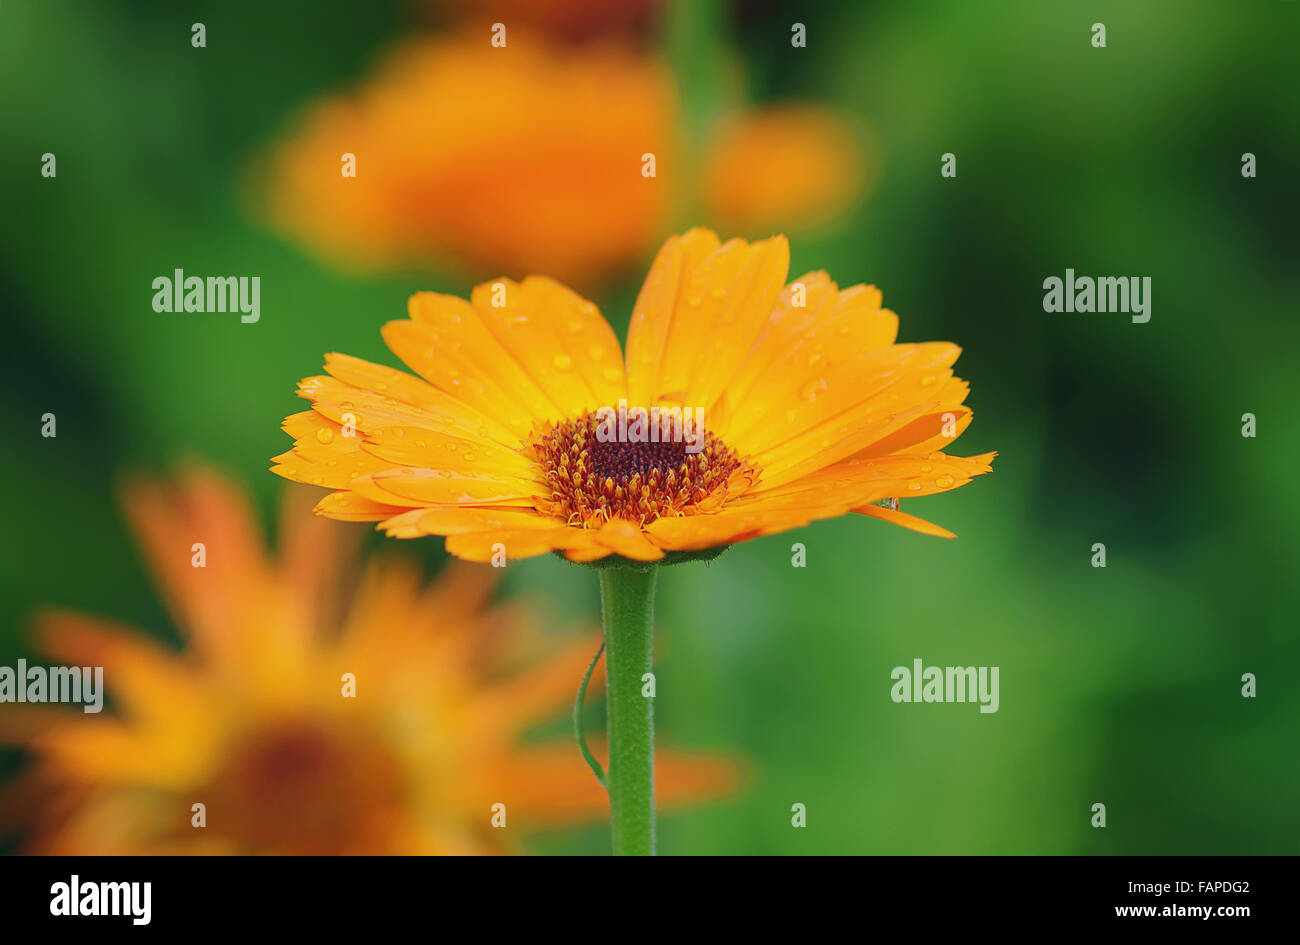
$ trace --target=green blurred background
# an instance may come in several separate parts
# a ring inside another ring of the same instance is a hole
[[[661,819],[662,853],[1300,853],[1300,654],[1293,535],[1300,517],[1296,407],[1300,165],[1300,4],[1289,2],[844,3],[739,3],[712,17],[690,4],[690,44],[741,57],[752,101],[798,99],[835,105],[858,117],[875,141],[875,188],[841,226],[792,242],[792,274],[825,267],[840,283],[875,282],[901,318],[900,341],[956,340],[977,417],[956,452],[1000,451],[992,476],[905,508],[958,532],[952,543],[853,517],[735,547],[711,564],[671,568],[660,578],[658,716],[661,739],[681,747],[735,750],[751,759],[747,788],[734,800]],[[25,624],[34,607],[50,602],[172,633],[114,500],[125,471],[168,469],[187,455],[209,459],[254,490],[268,519],[282,482],[267,472],[268,458],[286,447],[279,420],[304,406],[292,389],[331,349],[394,364],[378,333],[417,288],[466,293],[471,283],[417,272],[367,278],[334,270],[247,217],[238,193],[248,160],[314,97],[356,83],[392,42],[430,24],[409,5],[47,1],[0,6],[0,306],[4,319],[4,567],[0,569],[0,665],[32,653]],[[179,266],[192,273],[260,274],[262,322],[243,327],[235,316],[160,316],[151,311],[152,279]],[[1149,274],[1153,283],[1152,321],[1136,326],[1124,315],[1043,313],[1042,280],[1072,267],[1081,274]],[[988,716],[969,705],[894,705],[889,671],[912,662],[1000,666],[1001,710]],[[505,588],[546,597],[556,632],[597,612],[592,572],[544,557],[508,567]],[[608,832],[599,827],[532,838],[537,852],[605,852]],[[621,336],[636,283],[596,298]],[[438,568],[442,542],[431,538],[400,547]],[[207,24],[208,48],[191,56],[189,23]],[[807,24],[809,48],[790,48],[790,23]],[[43,152],[58,154],[57,181],[38,174]],[[957,154],[957,179],[939,177],[942,153]],[[58,438],[40,437],[40,416],[57,414]],[[1090,567],[1093,542],[1107,544],[1108,568]],[[1241,698],[1244,672],[1258,675],[1259,698]],[[1091,23],[1107,25],[1107,49],[1091,47]],[[1240,436],[1244,412],[1258,415],[1258,438]],[[1107,804],[1108,827],[1089,826],[1093,803]],[[1240,176],[1245,151],[1258,156],[1258,178]],[[794,541],[807,545],[807,568],[790,567]],[[807,805],[808,827],[790,827],[794,802]],[[710,80],[682,75],[690,95]]]

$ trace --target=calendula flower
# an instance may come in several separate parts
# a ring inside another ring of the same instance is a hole
[[[271,157],[265,183],[266,211],[276,224],[327,256],[350,265],[402,267],[448,264],[476,273],[544,271],[571,280],[597,280],[639,258],[663,231],[669,210],[660,178],[643,176],[644,155],[653,153],[655,175],[674,168],[676,103],[670,78],[658,61],[614,44],[592,45],[578,53],[554,48],[513,28],[504,47],[492,47],[488,32],[413,41],[397,49],[358,92],[330,99],[309,110],[300,127]],[[345,176],[344,154],[355,158],[355,176]]]
[[[786,104],[734,113],[714,128],[703,158],[701,196],[706,215],[728,231],[767,232],[797,221],[804,227],[826,222],[844,211],[855,196],[865,188],[867,166],[860,135],[844,118],[832,110],[797,104]]]
[[[709,138],[701,156],[703,174],[684,166],[680,103],[670,72],[657,57],[608,42],[559,49],[512,25],[505,47],[492,47],[488,30],[410,42],[393,53],[358,91],[319,102],[269,158],[261,172],[266,217],[293,237],[343,265],[379,268],[451,266],[478,275],[542,272],[579,287],[596,285],[642,261],[661,240],[675,209],[696,200],[721,224],[732,229],[799,227],[822,222],[861,192],[864,160],[857,134],[832,111],[790,104],[768,109],[733,109]]]
[[[951,372],[960,349],[951,343],[897,344],[898,320],[873,286],[838,287],[825,272],[812,272],[787,285],[788,247],[784,238],[721,243],[712,232],[697,229],[666,241],[634,306],[625,359],[614,334],[594,305],[549,278],[480,284],[469,301],[427,292],[411,298],[408,319],[385,324],[384,339],[416,376],[340,354],[326,356],[327,375],[305,378],[298,388],[314,409],[290,416],[284,425],[295,446],[274,460],[278,475],[335,490],[316,507],[326,517],[377,522],[392,537],[445,536],[448,551],[467,560],[516,559],[555,550],[580,563],[613,556],[653,563],[673,552],[700,552],[854,511],[937,536],[952,533],[897,509],[897,501],[949,491],[990,470],[991,453],[962,458],[942,451],[969,424],[968,385]],[[644,412],[650,421],[636,430],[632,418]]]
[[[0,736],[33,752],[34,763],[3,805],[28,812],[30,852],[63,854],[140,853],[496,853],[519,851],[521,834],[594,818],[608,801],[569,743],[525,743],[522,733],[567,705],[596,642],[548,643],[524,609],[490,604],[491,570],[458,565],[427,588],[414,568],[394,560],[373,560],[359,580],[349,579],[348,555],[337,531],[292,503],[282,517],[278,557],[263,548],[254,515],[237,490],[213,473],[196,470],[173,488],[145,481],[129,489],[127,508],[185,640],[179,651],[106,620],[57,612],[43,619],[39,640],[45,653],[66,664],[100,666],[114,707],[97,714],[47,706],[8,706],[0,718]],[[735,781],[729,762],[665,757],[664,788],[682,800],[717,794]]]
[[[783,236],[749,244],[695,229],[664,244],[634,305],[625,357],[613,332],[594,305],[548,277],[480,284],[469,301],[429,292],[412,297],[408,318],[383,327],[386,343],[420,377],[347,356],[327,355],[327,375],[305,378],[298,390],[314,407],[284,421],[295,446],[274,460],[277,474],[334,490],[316,506],[321,514],[345,520],[376,521],[391,536],[443,535],[449,552],[466,559],[499,563],[556,550],[577,563],[607,560],[601,572],[611,764],[607,779],[615,853],[654,853],[653,701],[642,686],[652,679],[654,563],[708,555],[730,544],[855,511],[936,536],[952,533],[899,510],[899,500],[950,491],[989,471],[993,453],[961,458],[942,451],[969,424],[968,385],[951,373],[960,349],[949,343],[897,344],[898,321],[873,286],[840,288],[822,271],[786,283],[789,249]]]

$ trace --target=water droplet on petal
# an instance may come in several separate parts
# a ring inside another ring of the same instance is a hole
[[[572,364],[572,358],[567,354],[560,354],[555,356],[554,361],[555,367],[560,370],[567,370]]]
[[[922,473],[928,473],[933,470],[933,466],[929,464],[923,464],[920,468]]]
[[[913,479],[908,481],[908,488],[912,491],[920,491],[922,487],[922,482],[918,479]]]
[[[332,430],[326,428],[322,428],[317,431],[316,438],[322,444],[328,444],[332,442],[334,438]]]
[[[827,389],[827,383],[825,379],[818,378],[804,385],[801,391],[801,397],[810,403],[815,401],[818,395]]]
[[[588,355],[593,360],[600,361],[604,356],[605,352],[603,347],[594,343],[588,349]]]
[[[936,480],[936,485],[941,488],[947,488],[952,486],[954,482],[953,477],[947,474],[939,476]]]
[[[611,381],[617,381],[621,376],[621,370],[615,367],[609,367],[604,370],[603,375],[606,380]]]

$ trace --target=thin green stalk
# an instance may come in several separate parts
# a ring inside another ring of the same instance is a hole
[[[642,695],[645,675],[652,672],[653,604],[657,568],[609,567],[599,570],[605,642],[609,761],[605,782],[610,798],[614,855],[653,855],[655,850],[653,764],[653,699]]]
[[[669,63],[682,96],[681,142],[683,150],[680,159],[682,167],[697,167],[703,153],[709,129],[725,109],[726,99],[724,70],[726,59],[721,48],[722,38],[725,34],[726,6],[721,0],[674,0],[663,7],[662,39]],[[699,224],[701,207],[696,175],[687,174],[676,191],[674,211],[678,230]]]
[[[586,742],[583,721],[583,716],[586,692],[593,672],[605,648],[603,641],[600,647],[590,663],[582,681],[576,696],[573,715],[576,740],[581,754],[595,775],[597,780],[603,787],[605,783],[605,774],[599,762],[590,750]]]

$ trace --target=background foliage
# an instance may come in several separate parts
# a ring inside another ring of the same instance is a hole
[[[756,102],[794,97],[835,104],[858,117],[875,141],[875,189],[841,226],[793,242],[792,272],[825,267],[842,283],[875,282],[902,319],[901,341],[956,340],[977,415],[960,452],[1001,451],[992,476],[910,507],[962,536],[946,543],[855,517],[736,547],[711,564],[670,569],[660,583],[659,732],[675,746],[734,749],[750,758],[748,788],[734,801],[663,819],[660,849],[676,853],[1295,853],[1300,832],[1300,677],[1294,535],[1300,516],[1295,390],[1297,341],[1298,3],[808,3],[739,3],[707,39],[739,52]],[[369,278],[335,271],[256,223],[243,202],[246,163],[306,101],[359,80],[382,49],[417,25],[411,7],[324,1],[304,8],[246,0],[189,4],[53,0],[0,7],[0,309],[3,313],[4,567],[0,569],[0,664],[31,654],[24,627],[34,606],[54,602],[172,633],[113,501],[121,475],[199,455],[251,486],[268,514],[282,483],[265,470],[286,443],[278,421],[301,406],[291,389],[333,349],[392,364],[377,331],[417,288],[467,293],[470,284],[417,272]],[[236,316],[154,314],[150,282],[180,265],[191,272],[261,275],[262,322],[243,327]],[[891,704],[889,670],[918,657],[929,663],[1001,666],[1001,710]],[[1152,321],[1136,326],[1123,315],[1044,314],[1041,281],[1065,271],[1153,277]],[[531,591],[548,600],[555,629],[596,614],[596,581],[589,571],[547,558],[509,567],[506,591]],[[537,851],[604,851],[604,828],[534,838]],[[634,283],[596,299],[622,334]],[[403,547],[437,569],[441,543],[426,539]],[[189,47],[189,23],[207,23],[207,49]],[[809,48],[789,48],[793,21],[808,24]],[[58,154],[57,181],[38,176],[44,151]],[[1242,672],[1258,674],[1259,698],[1240,698]],[[1108,829],[1091,829],[1089,806],[1107,803]],[[939,178],[941,153],[957,154],[958,178]],[[808,568],[790,567],[791,542],[807,544]],[[789,827],[793,802],[808,805],[808,828]],[[1258,179],[1240,177],[1244,151],[1258,155]],[[57,414],[58,438],[41,439],[39,417]],[[1109,567],[1089,567],[1095,541],[1107,543]],[[1091,48],[1090,25],[1106,23],[1108,48]],[[1239,435],[1246,411],[1258,415],[1258,438]]]

